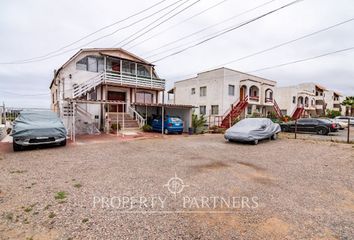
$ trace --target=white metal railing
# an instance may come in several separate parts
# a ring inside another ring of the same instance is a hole
[[[134,86],[136,87],[155,88],[163,90],[165,87],[165,80],[156,78],[138,76],[130,74],[108,71],[104,72],[101,72],[95,76],[80,84],[73,84],[73,97],[76,98],[81,96],[85,94],[92,89],[104,82],[107,83],[112,83],[116,84]]]
[[[132,118],[136,120],[137,121],[140,128],[146,124],[146,120],[133,108],[130,106],[128,106],[128,112]]]
[[[106,71],[104,77],[104,78],[106,82],[115,83],[123,85],[130,85],[138,87],[144,87],[153,88],[164,89],[165,87],[165,80],[156,78],[137,76],[132,74],[115,72],[110,71]]]

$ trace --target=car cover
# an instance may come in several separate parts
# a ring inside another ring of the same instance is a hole
[[[47,137],[51,137],[66,138],[66,130],[62,122],[55,112],[47,111],[33,111],[27,110],[25,111],[21,111],[19,115],[14,122],[13,130],[11,136],[19,138],[26,138]]]
[[[280,125],[276,123],[273,123],[270,119],[266,118],[248,118],[240,121],[234,125],[230,128],[226,130],[224,137],[229,140],[246,141],[250,141],[259,140],[263,139],[268,138],[281,131]]]

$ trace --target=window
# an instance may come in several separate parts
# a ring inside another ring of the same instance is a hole
[[[230,96],[234,96],[235,94],[235,86],[233,85],[229,85],[228,88],[228,95]]]
[[[104,62],[102,57],[91,56],[87,56],[80,60],[76,63],[76,69],[79,70],[94,72],[104,71]]]
[[[194,95],[195,93],[195,88],[191,88],[191,95]]]
[[[149,72],[144,65],[138,64],[137,67],[137,71],[139,76],[148,77],[150,77],[150,73]]]
[[[293,96],[293,100],[292,101],[294,105],[296,102],[296,98],[297,97]]]
[[[139,103],[153,103],[153,94],[148,92],[138,92],[136,93],[136,97],[135,101]]]
[[[211,114],[213,115],[217,115],[219,112],[218,105],[212,105],[211,108]]]
[[[128,61],[123,60],[122,66],[122,70],[123,72],[135,75],[136,74],[135,67],[135,63]]]
[[[207,88],[205,85],[204,87],[200,87],[200,96],[202,97],[207,95]]]
[[[205,105],[201,105],[199,108],[200,112],[200,115],[206,115],[206,106]]]

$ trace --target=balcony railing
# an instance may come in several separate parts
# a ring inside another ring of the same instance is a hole
[[[273,98],[265,98],[265,103],[273,103]]]
[[[163,90],[165,87],[165,80],[156,78],[140,76],[135,75],[126,73],[122,73],[116,72],[108,71],[104,73],[104,81],[107,83],[112,83],[131,86],[138,87],[150,88],[159,89]]]
[[[250,96],[249,99],[251,101],[257,101],[258,103],[259,99],[259,96]]]

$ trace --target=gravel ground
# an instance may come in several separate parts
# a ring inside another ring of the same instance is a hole
[[[62,147],[12,153],[8,145],[0,145],[0,239],[208,239],[354,239],[354,149],[352,145],[308,140],[281,139],[261,142],[258,146],[225,142],[221,135],[200,135],[196,136],[169,136],[161,138],[115,142],[111,141],[77,143]],[[166,185],[170,178],[176,176],[183,180],[184,190],[176,194],[182,185]],[[130,206],[130,199],[136,200]],[[143,205],[140,200],[146,198]]]

